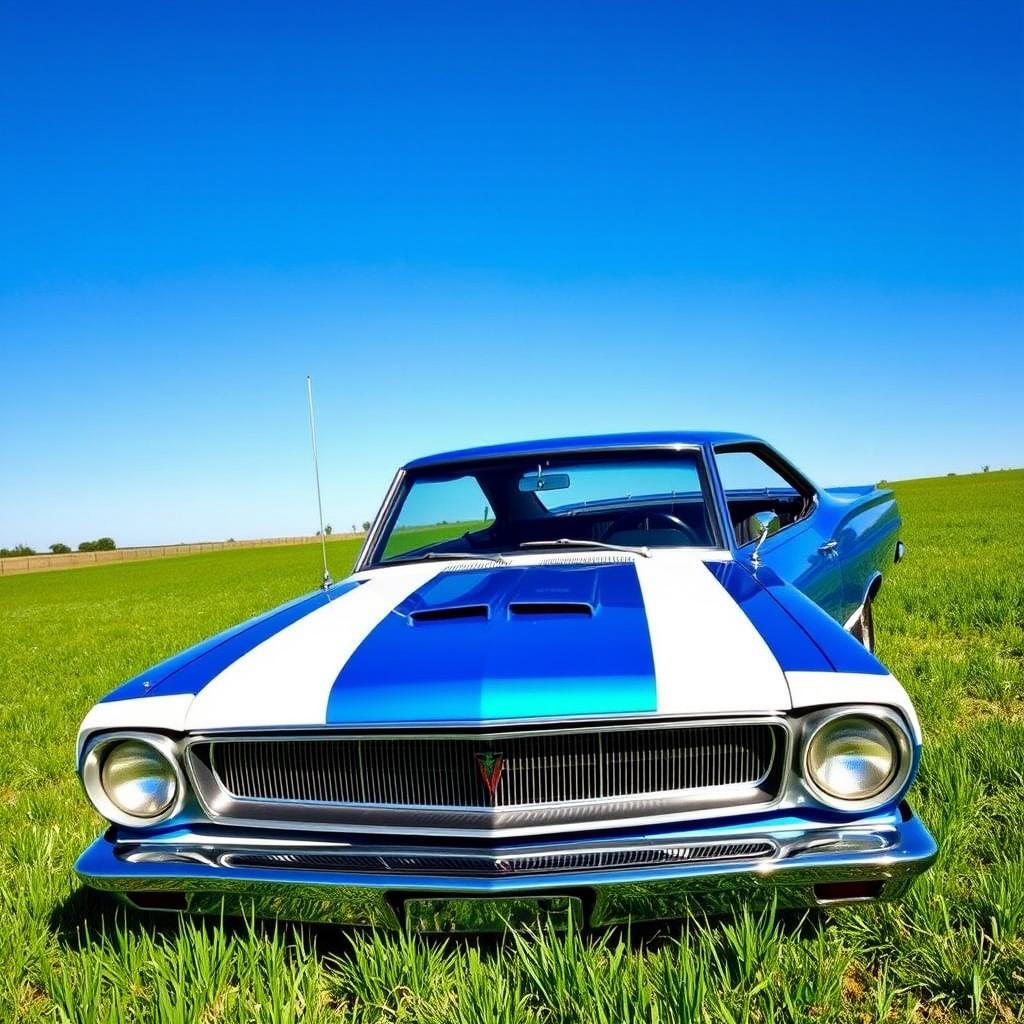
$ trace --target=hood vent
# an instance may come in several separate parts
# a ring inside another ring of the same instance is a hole
[[[617,564],[631,564],[635,562],[638,556],[629,553],[615,554],[578,553],[553,556],[544,559],[540,564],[545,566],[568,565],[594,565]]]
[[[414,624],[453,620],[470,619],[489,619],[489,610],[487,605],[470,605],[424,609],[412,612],[409,617]]]
[[[443,565],[440,570],[441,574],[486,570],[494,571],[510,567],[508,563],[498,563],[491,559],[487,560],[471,560],[467,559],[454,561]]]
[[[589,617],[593,615],[594,610],[592,605],[580,602],[534,601],[511,602],[508,607],[510,616],[515,617],[529,616],[534,617],[557,615],[568,615]]]

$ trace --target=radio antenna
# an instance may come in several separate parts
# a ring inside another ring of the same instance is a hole
[[[315,418],[311,377],[307,374],[307,392],[314,472],[318,510],[322,552],[323,568],[322,586],[325,591],[332,583],[327,564],[326,537],[324,530],[324,523],[318,463],[318,455]]]

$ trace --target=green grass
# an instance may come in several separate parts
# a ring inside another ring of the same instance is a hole
[[[427,545],[460,537],[469,532],[477,531],[488,524],[481,520],[407,527],[394,530],[386,547],[385,554],[389,560]]]
[[[940,861],[902,903],[797,916],[744,913],[714,922],[692,921],[632,933],[516,935],[501,941],[434,941],[315,928],[148,918],[79,888],[71,870],[75,856],[101,827],[80,793],[73,769],[74,730],[92,702],[118,682],[191,642],[316,585],[319,553],[314,546],[245,550],[0,579],[0,1021],[380,1021],[870,1021],[1021,1020],[1024,993],[1024,471],[898,483],[909,555],[889,576],[876,607],[880,655],[910,690],[925,724],[927,748],[913,802],[942,845]],[[345,572],[359,542],[336,541],[328,549],[336,578]]]

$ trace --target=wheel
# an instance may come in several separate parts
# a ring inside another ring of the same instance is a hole
[[[869,652],[874,653],[875,647],[875,634],[873,621],[872,600],[869,595],[865,600],[855,631],[858,638]]]

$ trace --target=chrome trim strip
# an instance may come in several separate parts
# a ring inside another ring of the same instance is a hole
[[[494,729],[514,731],[549,725],[567,727],[567,731],[574,731],[575,726],[603,726],[609,730],[629,727],[654,728],[663,722],[669,727],[689,722],[695,725],[736,722],[755,724],[762,721],[786,720],[783,713],[770,710],[752,709],[741,713],[719,718],[709,717],[707,712],[675,713],[670,717],[658,712],[633,712],[624,716],[614,712],[575,716],[546,716],[488,719],[485,724],[467,722],[463,720],[442,720],[426,723],[411,722],[401,726],[403,736],[450,734],[456,738],[471,734],[488,738]],[[394,722],[367,722],[352,726],[307,725],[295,724],[261,726],[257,734],[251,726],[225,727],[205,730],[190,737],[199,740],[220,740],[226,737],[253,738],[269,738],[280,735],[285,738],[295,738],[295,734],[315,735],[330,738],[343,735],[386,735],[396,729]]]
[[[406,472],[404,468],[400,468],[396,473],[389,487],[367,534],[355,562],[351,576],[370,567],[369,564],[372,553],[377,544],[386,521],[386,513],[390,511],[396,494],[402,485]]]
[[[265,842],[211,838],[201,840],[197,837],[168,836],[164,841],[151,842],[147,839],[118,839],[113,842],[117,857],[132,862],[143,853],[150,859],[203,852],[211,859],[230,867],[231,858],[250,855],[289,855],[416,856],[506,860],[575,855],[581,856],[692,847],[717,847],[741,844],[766,844],[771,846],[773,855],[788,856],[792,840],[783,841],[763,829],[754,829],[727,836],[694,834],[632,839],[617,839],[478,847],[425,845],[363,843],[270,839]],[[864,849],[880,849],[886,844],[875,841],[882,827],[877,825],[870,828],[851,826],[843,832],[844,839],[862,834],[875,837]],[[800,848],[834,842],[834,838],[814,837],[814,830],[798,831]],[[828,833],[835,833],[835,826],[829,826]]]
[[[550,729],[538,729],[530,727],[519,729],[503,724],[482,726],[466,725],[461,729],[443,724],[418,727],[414,724],[398,729],[391,723],[384,732],[370,726],[305,729],[310,740],[356,740],[372,738],[385,740],[432,739],[466,739],[497,740],[522,736],[612,732],[683,728],[713,728],[734,725],[779,725],[788,730],[789,721],[784,715],[768,712],[761,715],[688,718],[660,718],[648,721],[632,718],[611,722],[603,728],[578,729],[571,726],[565,718],[548,719],[566,727]],[[255,732],[250,728],[246,735],[224,734],[212,731],[190,735],[185,743],[188,747],[203,742],[241,742],[255,740],[295,740],[295,735]],[[597,722],[601,719],[581,719],[580,722]]]
[[[414,847],[374,847],[352,846],[336,851],[313,850],[309,851],[261,849],[254,851],[234,851],[216,855],[212,862],[226,868],[247,867],[267,869],[292,867],[301,870],[325,870],[300,863],[303,857],[338,859],[333,870],[353,870],[359,873],[420,873],[433,870],[439,874],[488,875],[479,871],[480,864],[487,864],[490,875],[501,871],[538,874],[561,870],[613,870],[646,865],[603,863],[592,867],[560,868],[557,862],[562,860],[582,862],[589,858],[608,862],[617,857],[664,855],[681,863],[712,863],[741,860],[762,863],[779,854],[778,843],[767,837],[744,837],[731,840],[700,842],[614,844],[562,848],[450,849],[433,849]],[[356,861],[379,860],[376,868],[345,867],[345,859]],[[443,870],[429,866],[432,861],[462,862],[460,868]],[[295,864],[275,864],[268,859],[273,857],[296,858]],[[186,849],[173,851],[171,857],[197,853]],[[245,860],[256,861],[266,857],[269,863],[240,863]],[[408,861],[406,866],[392,866],[392,862]],[[528,867],[530,861],[541,866]],[[135,853],[125,856],[130,862]],[[528,866],[515,868],[516,863]]]

